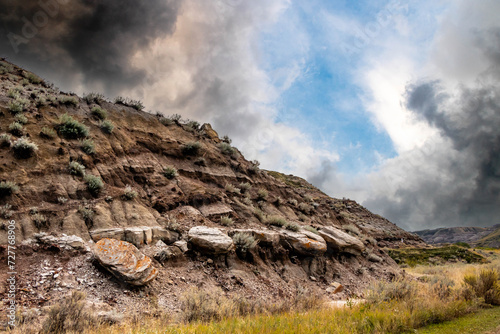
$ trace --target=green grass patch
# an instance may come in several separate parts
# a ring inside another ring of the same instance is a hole
[[[464,334],[476,334],[487,333],[500,328],[500,306],[488,309],[482,309],[475,313],[467,315],[453,321],[449,321],[439,324],[434,324],[416,331],[419,334],[455,334],[459,333]]]
[[[489,261],[482,256],[465,248],[454,245],[451,246],[439,247],[427,249],[416,248],[394,249],[389,250],[388,253],[394,260],[397,264],[405,264],[411,267],[418,265],[423,265],[438,264],[439,262],[460,261],[464,261],[468,263],[486,263]]]

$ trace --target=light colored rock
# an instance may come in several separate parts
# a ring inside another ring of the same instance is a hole
[[[97,242],[94,248],[94,254],[101,265],[109,271],[116,277],[122,281],[135,286],[142,286],[152,281],[158,274],[158,270],[153,267],[151,259],[140,252],[135,246],[128,242],[105,238]]]
[[[106,238],[119,240],[123,240],[124,238],[125,233],[123,228],[107,228],[103,229],[99,229],[91,231],[90,232],[91,237],[94,242],[97,242],[102,239]]]
[[[213,129],[209,123],[206,123],[202,125],[201,128],[202,133],[208,137],[213,140],[217,143],[221,142],[217,132]]]
[[[298,253],[302,255],[311,256],[320,255],[326,252],[327,249],[327,245],[324,239],[320,237],[320,236],[308,231],[294,232],[286,230],[282,230],[280,233],[280,240],[283,245],[291,247]]]
[[[187,252],[189,250],[188,245],[188,243],[184,240],[179,240],[175,242],[174,241],[173,246],[174,246],[178,247],[183,253]]]
[[[344,286],[341,284],[337,282],[333,282],[329,285],[331,285],[331,292],[334,294],[342,292],[344,290]]]
[[[367,257],[368,260],[372,262],[382,262],[383,260],[382,258],[375,254],[371,253],[369,253]]]
[[[365,246],[362,241],[357,238],[350,235],[334,227],[322,227],[319,231],[319,235],[324,239],[331,248],[337,251],[342,252],[348,253],[359,256],[365,250]]]
[[[124,238],[123,240],[131,243],[137,247],[142,247],[145,243],[144,234],[144,230],[140,227],[129,227],[124,229]]]
[[[225,204],[217,203],[215,204],[205,205],[201,207],[200,208],[199,210],[205,217],[225,215],[229,215],[234,212],[233,211],[231,207]]]
[[[189,242],[193,245],[193,247],[206,252],[213,254],[224,254],[232,250],[234,246],[233,241],[230,237],[218,229],[205,227],[206,226],[197,226],[190,229],[188,233]]]
[[[179,235],[177,232],[171,231],[164,228],[157,226],[159,227],[153,227],[151,228],[152,234],[152,241],[153,243],[157,241],[157,240],[161,240],[167,244],[171,244],[173,243],[178,239]]]
[[[165,262],[171,260],[176,260],[182,258],[183,254],[183,252],[176,246],[168,246],[158,251],[154,256],[154,258],[160,262]]]
[[[86,250],[90,250],[88,246],[82,238],[73,235],[69,236],[64,234],[61,236],[56,236],[48,235],[45,233],[39,233],[34,235],[35,239],[40,243],[56,245],[64,249]]]

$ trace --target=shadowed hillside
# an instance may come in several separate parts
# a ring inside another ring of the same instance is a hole
[[[119,98],[113,103],[98,94],[88,94],[83,98],[60,91],[37,76],[3,60],[0,64],[0,192],[1,219],[0,238],[2,267],[7,261],[8,221],[15,221],[19,299],[19,306],[42,307],[75,289],[83,290],[98,309],[124,311],[143,308],[144,298],[154,296],[157,306],[170,311],[178,309],[181,294],[192,286],[221,288],[228,294],[271,299],[291,297],[298,289],[308,288],[334,299],[358,293],[374,279],[389,279],[399,274],[399,268],[381,247],[398,247],[402,240],[406,245],[421,246],[423,241],[349,199],[332,199],[299,177],[259,169],[258,162],[247,161],[228,138],[221,139],[210,125],[182,119],[178,116],[145,113],[140,102]],[[110,251],[120,256],[131,256],[139,262],[134,268],[122,268],[126,263],[110,264],[102,253]],[[343,284],[344,292],[333,294],[331,284]]]

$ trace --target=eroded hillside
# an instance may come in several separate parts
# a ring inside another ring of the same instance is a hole
[[[35,75],[3,60],[0,64],[0,198],[1,213],[0,245],[7,244],[7,222],[15,219],[18,250],[19,292],[18,297],[20,305],[39,307],[74,289],[84,290],[101,308],[140,309],[145,296],[154,295],[161,307],[173,310],[179,307],[179,296],[190,286],[218,286],[228,293],[252,297],[283,298],[296,292],[298,286],[317,290],[333,298],[359,293],[373,278],[392,278],[399,273],[398,265],[380,248],[386,246],[397,247],[401,244],[420,245],[420,238],[401,229],[351,200],[331,198],[298,177],[260,170],[256,162],[247,161],[227,138],[221,139],[210,125],[147,113],[139,102],[122,99],[112,104],[97,93],[81,97],[61,92]],[[158,271],[156,278],[143,288],[132,288],[97,264],[93,250],[95,243],[105,237],[132,243],[152,259],[152,264]],[[227,248],[216,250],[196,242],[195,228],[201,226],[217,229],[230,240]],[[256,241],[245,248],[234,236],[250,235]],[[336,281],[345,287],[344,293],[333,295],[329,289]],[[1,267],[5,265],[6,250],[2,247]]]

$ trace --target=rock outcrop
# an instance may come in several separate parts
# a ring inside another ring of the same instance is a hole
[[[336,251],[348,253],[359,256],[366,248],[364,244],[357,238],[352,236],[345,232],[333,227],[323,227],[319,231],[319,235],[326,241],[329,247]]]
[[[195,249],[209,253],[215,255],[228,253],[230,251],[234,248],[233,241],[230,237],[218,229],[205,227],[206,226],[197,226],[190,229],[188,235],[188,239],[191,244]]]
[[[303,230],[299,232],[294,232],[286,230],[282,230],[280,233],[281,242],[285,247],[290,248],[294,251],[301,255],[310,256],[316,256],[324,254],[327,250],[327,245],[324,239],[320,236],[308,231]]]
[[[154,280],[158,274],[158,270],[152,265],[152,260],[139,251],[133,244],[123,241],[105,238],[97,242],[94,248],[94,255],[101,265],[121,281],[136,286],[142,286]]]

